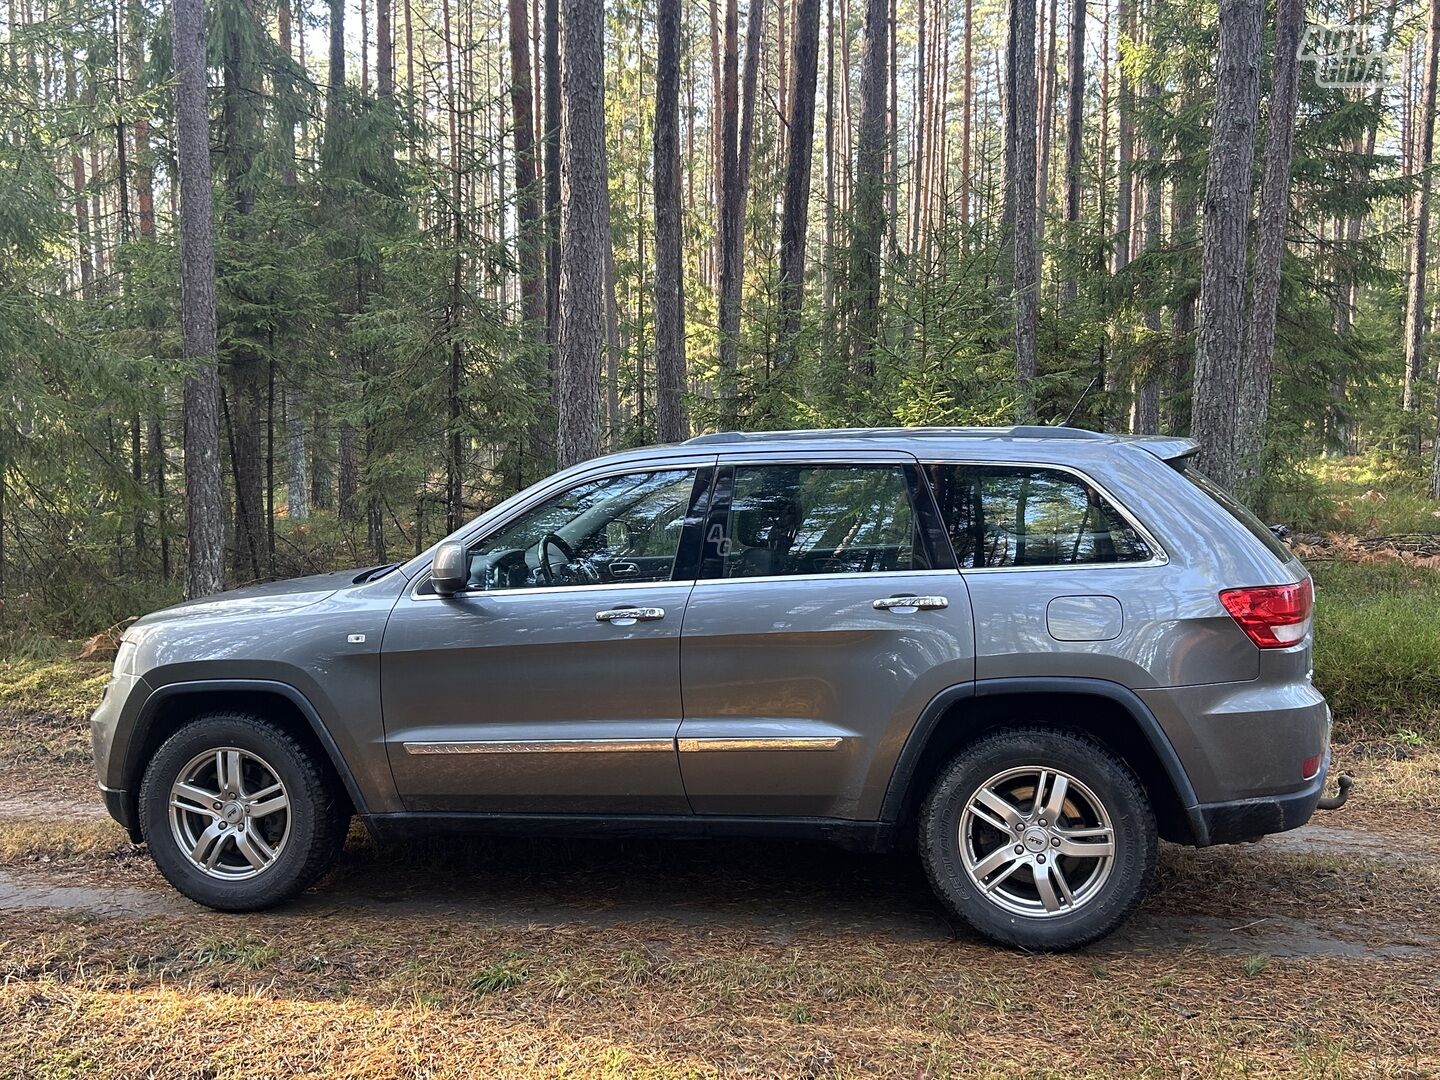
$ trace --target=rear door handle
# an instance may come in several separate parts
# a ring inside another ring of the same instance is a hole
[[[911,594],[907,595],[898,595],[874,600],[872,605],[876,610],[908,613],[916,610],[943,609],[948,607],[948,599],[943,596],[919,596]]]
[[[595,617],[596,621],[608,623],[619,626],[629,626],[641,621],[656,621],[665,618],[665,609],[658,607],[620,607],[596,612]]]

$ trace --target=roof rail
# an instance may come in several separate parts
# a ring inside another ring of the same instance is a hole
[[[698,445],[743,442],[747,437],[745,433],[733,430],[704,434],[693,437],[684,441],[683,445]]]
[[[1017,425],[1008,427],[950,427],[874,428],[790,430],[748,432],[730,430],[699,435],[685,441],[684,445],[718,445],[775,440],[820,439],[830,438],[851,439],[910,437],[915,438],[1004,438],[1103,441],[1114,437],[1103,433],[1080,428],[1049,425]]]

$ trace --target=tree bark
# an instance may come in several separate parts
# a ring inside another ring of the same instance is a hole
[[[679,97],[682,0],[657,0],[657,31],[658,39],[653,169],[656,261],[654,281],[656,331],[657,435],[661,442],[678,441],[688,437],[688,421],[685,402],[686,358],[685,351],[685,315],[682,256],[683,242],[680,199]]]
[[[722,425],[733,428],[738,422],[738,347],[743,269],[745,214],[753,133],[754,104],[761,37],[764,24],[764,0],[753,0],[747,17],[746,52],[742,111],[738,66],[738,0],[727,0],[724,31],[722,155],[719,293],[719,359],[722,405]]]
[[[564,117],[561,133],[562,174],[560,256],[560,309],[557,374],[557,451],[559,467],[569,467],[598,454],[600,435],[599,396],[602,353],[605,342],[606,263],[610,242],[606,213],[608,184],[604,124],[604,8],[602,0],[563,0],[560,30],[564,67],[562,79]]]
[[[1013,260],[1011,291],[1015,323],[1014,334],[1017,392],[1016,418],[1025,423],[1033,416],[1032,383],[1037,371],[1038,301],[1039,256],[1037,231],[1036,158],[1037,91],[1035,66],[1036,0],[1010,0],[1007,37],[1005,136],[1007,150],[1006,171],[1006,203],[1011,209]]]
[[[176,98],[177,144],[179,164],[182,354],[192,370],[184,385],[184,444],[187,545],[186,596],[199,598],[220,591],[224,585],[224,512],[221,482],[219,404],[219,376],[216,355],[215,263],[212,216],[204,10],[202,0],[172,0]]]
[[[782,371],[790,367],[796,358],[796,337],[799,332],[804,283],[809,201],[814,138],[814,116],[817,87],[820,0],[798,0],[792,35],[792,48],[788,150],[781,222],[779,267],[780,311],[779,345],[776,368]]]
[[[1431,0],[1429,8],[1429,25],[1425,46],[1425,64],[1422,97],[1418,119],[1418,159],[1416,170],[1421,178],[1416,198],[1415,229],[1410,251],[1409,284],[1404,333],[1405,361],[1402,407],[1407,413],[1417,409],[1417,385],[1425,359],[1424,350],[1429,223],[1432,182],[1430,172],[1433,159],[1437,85],[1437,70],[1440,66],[1440,0]]]
[[[548,361],[552,409],[556,403],[558,392],[556,373],[560,294],[561,160],[560,134],[562,123],[562,89],[560,29],[560,0],[545,0],[544,107],[544,206],[546,241],[546,340],[550,350]]]
[[[527,0],[508,0],[517,236],[517,251],[520,279],[522,338],[527,350],[526,365],[543,384],[545,374],[544,343],[547,298],[544,259],[545,240],[540,213],[540,186],[537,180],[537,159]],[[536,404],[537,418],[530,426],[528,441],[529,468],[522,471],[521,482],[540,478],[553,455],[548,394]]]
[[[849,328],[849,357],[853,368],[864,380],[873,377],[880,330],[881,247],[886,225],[885,188],[885,129],[888,47],[888,8],[886,0],[867,0],[861,71],[861,112],[857,134],[853,193],[852,234],[847,286],[851,313]]]
[[[1086,0],[1072,0],[1071,9],[1068,71],[1065,152],[1065,220],[1068,227],[1065,241],[1069,256],[1061,289],[1062,305],[1072,305],[1077,298],[1078,288],[1074,273],[1078,225],[1081,208],[1081,173],[1083,158],[1083,118],[1085,83],[1085,38]]]
[[[261,426],[264,414],[265,361],[256,343],[260,330],[249,317],[238,319],[226,367],[229,378],[228,413],[234,493],[233,569],[236,580],[253,580],[261,578],[265,564],[264,479],[262,468]],[[234,237],[242,246],[249,241],[249,221],[255,210],[254,166],[258,142],[258,79],[249,30],[233,20],[251,18],[251,8],[243,0],[232,14],[224,35],[223,114],[225,185],[234,213]],[[257,298],[241,294],[238,299],[247,310],[254,306]]]
[[[1305,0],[1277,0],[1275,50],[1263,175],[1256,232],[1251,304],[1236,420],[1236,483],[1242,494],[1254,496],[1254,484],[1264,463],[1278,304],[1289,207],[1299,81],[1298,47],[1305,17]]]
[[[1222,486],[1232,486],[1236,478],[1236,420],[1243,349],[1243,311],[1254,145],[1260,82],[1262,0],[1221,0],[1219,12],[1220,35],[1216,94],[1204,202],[1200,324],[1197,341],[1192,408],[1192,435],[1201,445],[1198,464]]]

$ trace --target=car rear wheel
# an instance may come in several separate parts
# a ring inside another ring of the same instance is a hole
[[[1154,815],[1142,786],[1124,762],[1096,742],[1080,734],[1029,728],[996,731],[962,750],[936,781],[921,813],[919,846],[931,884],[949,909],[981,933],[1004,944],[1039,950],[1064,950],[1087,944],[1113,931],[1138,907],[1153,873],[1158,843]]]
[[[342,847],[350,816],[348,801],[327,767],[287,731],[259,717],[242,712],[216,712],[195,719],[165,741],[147,766],[140,794],[141,827],[155,863],[167,880],[186,896],[209,907],[229,911],[257,910],[290,898],[317,880],[332,864]]]

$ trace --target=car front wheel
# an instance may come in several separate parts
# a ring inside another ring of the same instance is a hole
[[[313,883],[330,867],[342,847],[350,816],[348,802],[324,764],[288,732],[258,716],[236,712],[217,712],[195,719],[165,741],[147,766],[140,794],[140,822],[152,856],[162,874],[184,895],[206,906],[225,911],[257,910],[287,900]]]
[[[1140,904],[1154,869],[1157,846],[1156,820],[1143,788],[1126,764],[1098,743],[1080,734],[1029,728],[995,731],[964,749],[939,776],[920,814],[919,846],[931,884],[949,909],[985,936],[1004,944],[1037,950],[1063,950],[1085,945],[1115,930]]]

